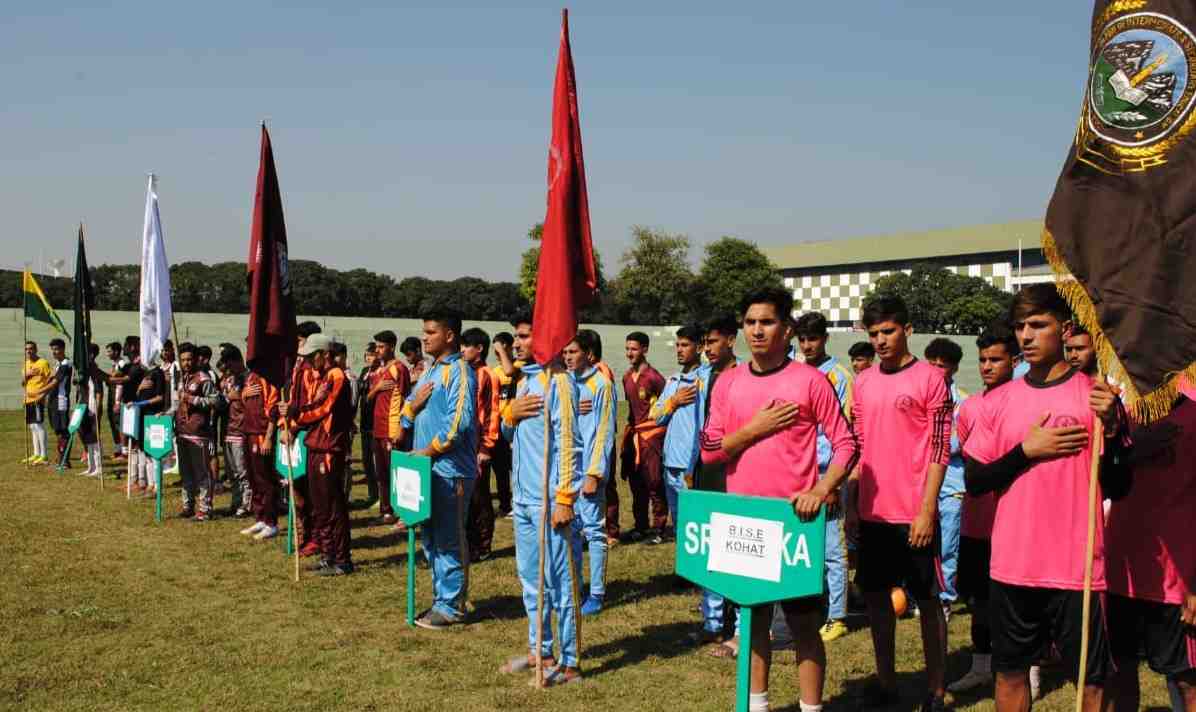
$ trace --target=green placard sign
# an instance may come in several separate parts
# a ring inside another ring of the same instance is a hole
[[[786,499],[744,496],[705,491],[686,490],[679,493],[676,554],[676,573],[696,584],[720,594],[741,606],[740,639],[737,679],[736,712],[748,712],[749,691],[752,607],[789,599],[821,595],[824,589],[825,509],[812,521],[801,522]]]
[[[284,446],[281,441],[282,431],[279,431],[276,438],[275,456],[275,464],[276,470],[283,478],[290,478],[293,474],[294,479],[299,479],[306,475],[307,463],[307,449],[305,444],[306,432],[293,433],[294,438],[289,448]]]
[[[143,439],[142,446],[145,453],[155,460],[160,460],[168,455],[173,450],[174,426],[172,417],[167,415],[148,415],[143,418]]]
[[[140,406],[133,403],[127,403],[121,407],[121,415],[120,426],[122,434],[135,440],[140,439],[140,434],[139,427],[141,423],[140,410]]]
[[[431,469],[432,461],[430,457],[392,450],[390,462],[391,506],[407,526],[407,624],[414,627],[416,586],[415,563],[417,552],[415,541],[415,526],[431,518]]]
[[[390,466],[391,490],[391,504],[401,520],[409,526],[420,524],[431,517],[431,458],[412,454],[408,452],[392,451]]]
[[[72,410],[71,417],[68,424],[68,433],[72,435],[76,434],[83,425],[84,419],[87,415],[87,405],[80,403],[75,406]]]

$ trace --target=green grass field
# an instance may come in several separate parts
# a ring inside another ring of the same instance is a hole
[[[610,552],[608,606],[598,617],[584,620],[582,636],[584,683],[542,692],[527,687],[527,677],[498,674],[501,662],[526,650],[526,624],[515,576],[511,531],[508,521],[498,521],[494,558],[471,568],[471,598],[478,610],[469,624],[443,633],[405,627],[406,544],[385,528],[370,525],[372,511],[353,511],[353,544],[358,573],[346,578],[290,580],[291,566],[277,542],[253,543],[236,534],[245,521],[223,517],[202,525],[176,519],[154,524],[152,500],[126,500],[120,481],[108,480],[103,491],[96,480],[15,464],[24,454],[24,428],[18,413],[0,415],[0,528],[6,572],[0,584],[0,709],[75,711],[164,709],[175,710],[554,710],[712,711],[733,709],[734,664],[678,644],[698,624],[697,591],[677,589],[671,577],[673,546],[621,545]],[[873,669],[871,644],[862,619],[854,619],[852,634],[829,645],[828,710],[857,710],[854,695]],[[898,657],[902,693],[914,704],[924,686],[916,620],[900,621]],[[796,672],[791,653],[778,653],[770,699],[777,710],[797,710]],[[961,612],[950,620],[949,680],[968,668],[968,616]],[[1074,691],[1059,669],[1044,672],[1045,697],[1036,710],[1070,710]],[[1145,673],[1143,706],[1162,710],[1167,694],[1159,677]],[[971,696],[954,700],[959,710],[992,710],[988,697]],[[430,574],[420,570],[417,585],[420,608],[429,604]],[[167,512],[178,509],[177,477],[167,479]],[[228,510],[228,494],[217,497],[217,508]],[[364,484],[356,485],[354,497],[364,498]]]
[[[649,360],[666,376],[676,371],[675,354],[672,347],[675,327],[651,326],[587,325],[599,332],[603,340],[605,359],[620,377],[625,364],[623,344],[626,334],[634,330],[645,331],[651,338]],[[421,323],[411,319],[383,319],[352,317],[312,317],[328,331],[349,344],[351,363],[359,368],[365,345],[378,330],[393,329],[400,338],[419,334]],[[180,341],[190,341],[215,347],[223,341],[244,345],[249,318],[245,315],[198,314],[176,314],[176,321]],[[10,345],[0,349],[0,372],[15,374],[7,387],[0,387],[0,409],[19,409],[22,319],[19,309],[0,309],[0,344]],[[94,312],[93,317],[94,341],[102,346],[111,341],[122,341],[126,335],[138,333],[138,314],[131,312]],[[973,337],[950,337],[963,347],[964,358],[957,380],[966,391],[975,393],[981,386],[977,371],[976,351]],[[828,351],[846,362],[848,349],[855,341],[866,340],[866,334],[841,332],[831,334]],[[29,321],[29,338],[38,342],[43,356],[48,354],[48,341],[55,335],[43,323]],[[497,322],[467,322],[466,326],[479,326],[491,334],[511,330],[509,324]],[[919,357],[933,335],[914,334],[910,347]],[[68,329],[72,328],[72,314],[64,311],[60,315]],[[747,351],[741,336],[738,346],[739,355],[746,357]],[[108,362],[101,352],[100,365],[107,368]]]

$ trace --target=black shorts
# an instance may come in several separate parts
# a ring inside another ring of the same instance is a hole
[[[961,599],[972,599],[987,602],[990,594],[991,540],[961,537],[960,541],[957,568],[957,589]]]
[[[1023,672],[1047,657],[1052,643],[1057,647],[1069,671],[1078,671],[1083,622],[1082,591],[1024,587],[992,581],[990,599],[990,623],[992,638],[992,667],[995,672]],[[1097,685],[1103,683],[1111,669],[1111,655],[1105,619],[1103,593],[1093,592],[1091,599],[1086,685]]]
[[[1110,646],[1115,659],[1137,659],[1140,642],[1144,649],[1147,662],[1155,673],[1171,677],[1196,669],[1196,632],[1192,631],[1181,620],[1182,606],[1175,604],[1168,604],[1110,594],[1107,598]]]
[[[897,524],[860,520],[859,525],[858,564],[855,580],[864,593],[888,593],[893,587],[904,586],[915,601],[937,601],[943,588],[940,553],[941,541],[937,523],[932,542],[922,549],[914,549],[908,544],[910,524]]]
[[[45,418],[45,410],[42,402],[25,403],[25,420],[26,424],[39,424],[44,422]]]

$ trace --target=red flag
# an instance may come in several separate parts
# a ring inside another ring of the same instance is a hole
[[[296,323],[290,281],[286,233],[280,192],[269,135],[263,123],[262,128],[260,163],[254,205],[251,238],[247,263],[250,313],[246,360],[249,367],[276,387],[283,387],[297,350]]]
[[[578,310],[591,302],[597,287],[596,267],[593,253],[575,80],[569,40],[567,10],[564,10],[554,93],[551,143],[548,164],[548,190],[547,209],[541,243],[533,321],[533,356],[538,363],[544,364],[553,359],[576,334],[578,326]]]

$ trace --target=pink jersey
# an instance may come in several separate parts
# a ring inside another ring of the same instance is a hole
[[[1077,455],[1034,463],[1007,488],[997,492],[996,510],[992,531],[991,579],[1012,585],[1041,588],[1079,590],[1083,588],[1087,536],[1088,486],[1092,454],[1090,445]],[[1071,371],[1068,375],[1048,385],[1032,383],[1029,376],[1012,381],[988,395],[965,448],[966,455],[986,464],[995,461],[1022,443],[1033,426],[1039,423],[1043,414],[1051,414],[1046,427],[1082,426],[1092,432],[1095,417],[1087,402],[1094,380],[1079,371]],[[1097,528],[1092,590],[1104,591],[1106,587],[1102,527]]]
[[[859,513],[863,520],[908,524],[916,518],[921,509],[928,467],[932,464],[947,465],[950,455],[951,428],[954,412],[949,390],[942,372],[928,363],[916,359],[892,374],[877,367],[868,369],[857,376],[853,388],[853,422],[861,447],[859,491]]]
[[[727,493],[787,498],[793,494],[813,487],[818,482],[817,441],[819,425],[831,443],[833,451],[831,463],[847,468],[856,455],[856,443],[830,382],[817,368],[788,360],[784,366],[767,374],[759,374],[752,371],[749,363],[744,363],[721,375],[715,382],[711,408],[702,438],[701,458],[708,463],[727,461],[726,470]],[[799,417],[794,426],[754,443],[730,461],[721,447],[723,437],[741,430],[758,411],[776,402],[790,402],[799,405]]]
[[[1185,593],[1196,591],[1196,536],[1192,530],[1192,518],[1196,510],[1196,402],[1185,400],[1159,425],[1168,424],[1180,428],[1169,448],[1158,456],[1134,468],[1132,484],[1128,496],[1112,503],[1106,523],[1106,556],[1108,572],[1108,591],[1125,596],[1171,604],[1182,604]]]
[[[996,505],[996,495],[990,492],[980,496],[965,495],[962,508],[962,518],[961,535],[968,538],[987,540],[991,539],[992,529]],[[966,399],[960,408],[956,421],[956,430],[961,449],[965,447],[985,404],[985,399],[992,391],[986,391],[979,395]]]

